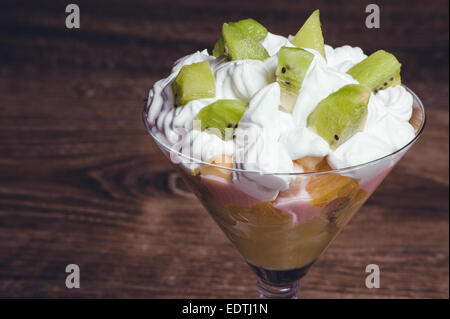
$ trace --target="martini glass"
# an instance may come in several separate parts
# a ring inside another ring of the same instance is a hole
[[[344,169],[333,170],[323,161],[309,161],[316,171],[311,173],[267,174],[256,171],[249,171],[200,161],[175,150],[165,143],[148,121],[148,107],[143,109],[143,121],[148,132],[153,138],[160,149],[173,164],[183,179],[199,199],[221,229],[234,245],[258,277],[257,285],[261,298],[295,298],[299,288],[299,281],[331,242],[350,220],[421,134],[425,125],[426,115],[422,102],[411,90],[405,87],[413,95],[413,112],[410,122],[415,129],[415,137],[402,148],[388,155],[373,161]],[[261,201],[238,189],[232,181],[232,177],[245,177],[251,180],[273,177],[277,175],[294,175],[295,179],[288,190],[282,191],[274,201]],[[192,171],[192,163],[197,168]]]

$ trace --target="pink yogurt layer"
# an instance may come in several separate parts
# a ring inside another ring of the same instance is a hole
[[[262,201],[255,198],[238,189],[231,181],[214,175],[202,175],[203,182],[210,192],[213,199],[217,204],[225,206],[232,205],[237,205],[246,207],[250,207]],[[291,215],[294,223],[305,223],[320,214],[320,209],[310,205],[310,198],[300,193],[294,196],[286,197],[278,196],[276,200],[273,202],[273,206]]]
[[[262,201],[249,195],[237,188],[230,180],[214,175],[202,175],[203,182],[210,192],[213,199],[216,203],[223,206],[236,205],[250,207]],[[310,203],[311,198],[302,187],[297,194],[287,197],[279,196],[272,202],[274,207],[292,216],[293,222],[301,224],[305,223],[309,221],[320,214],[321,209],[313,206]],[[371,178],[359,186],[365,189],[369,193],[373,192],[388,174],[393,166],[393,165]]]
[[[223,206],[236,205],[247,207],[250,207],[260,202],[261,201],[245,193],[237,188],[231,181],[221,177],[214,175],[202,175],[201,177],[203,181],[205,186],[207,187],[216,203]]]

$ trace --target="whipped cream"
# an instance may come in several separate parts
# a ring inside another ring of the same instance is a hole
[[[293,46],[286,37],[278,35],[273,34],[269,32],[268,33],[264,39],[260,42],[264,47],[270,56],[274,56],[277,55],[281,47],[286,46]]]
[[[348,45],[345,45],[341,47],[335,48],[335,49],[328,45],[325,45],[325,53],[327,58],[327,62],[328,66],[337,70],[341,72],[346,72],[354,65],[362,61],[368,56],[364,54],[361,48],[357,47],[352,47]]]
[[[210,56],[206,50],[189,55],[177,61],[168,77],[155,83],[149,94],[149,105],[148,120],[153,132],[164,144],[188,156],[204,162],[223,154],[233,156],[235,160],[234,167],[249,172],[233,171],[232,180],[236,187],[257,199],[266,201],[275,199],[280,191],[287,189],[296,177],[288,174],[300,171],[292,161],[307,156],[328,156],[328,161],[331,167],[337,169],[349,167],[372,161],[398,150],[414,138],[414,128],[407,122],[411,118],[413,98],[401,85],[371,94],[368,106],[368,116],[363,129],[333,151],[325,140],[306,127],[306,119],[321,100],[346,85],[359,83],[345,72],[368,56],[359,48],[346,45],[335,49],[325,44],[326,59],[313,49],[306,49],[315,56],[305,76],[292,115],[279,110],[280,98],[280,89],[275,79],[279,48],[283,46],[294,46],[289,42],[293,39],[269,33],[260,43],[265,47],[270,56],[266,61],[252,60],[228,61]],[[219,99],[235,99],[250,103],[235,132],[236,139],[225,141],[215,135],[202,132],[192,123],[200,109]],[[215,78],[216,94],[214,98],[194,100],[181,107],[175,109],[171,86],[182,66],[206,60],[210,65]],[[196,167],[197,163],[185,163],[190,170]],[[267,173],[280,173],[275,175]]]
[[[237,60],[232,62],[218,64],[215,69],[214,67],[216,92],[216,99],[235,99],[249,102],[252,96],[262,88],[270,83],[269,73],[263,61],[255,60]]]
[[[251,173],[233,172],[233,176],[232,180],[236,187],[252,196],[261,200],[270,201],[275,199],[278,195],[279,191],[287,189],[291,183],[295,180],[295,176],[291,175],[271,175],[270,173],[276,172],[281,173],[291,173],[295,169],[291,158],[284,144],[280,143],[279,139],[281,134],[281,112],[279,111],[280,95],[280,88],[277,81],[264,87],[254,95],[250,101],[248,109],[244,114],[235,132],[236,156],[234,167],[243,170],[254,171],[262,173]],[[254,185],[249,189],[248,184]],[[262,175],[266,173],[270,175]]]

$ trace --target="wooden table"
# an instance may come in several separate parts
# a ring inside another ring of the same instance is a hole
[[[242,1],[166,1],[79,1],[82,28],[68,30],[64,26],[66,1],[2,1],[0,12],[0,297],[36,297],[191,298],[256,297],[255,277],[197,200],[179,182],[174,171],[145,131],[140,118],[140,112],[149,89],[156,80],[167,75],[174,60],[198,49],[211,48],[217,38],[221,22],[254,16],[276,34],[293,34],[313,9],[320,7],[326,42],[334,46],[346,44],[357,45],[369,53],[379,48],[394,52],[403,63],[402,78],[423,100],[428,112],[428,124],[424,134],[303,280],[300,296],[306,298],[448,298],[449,266],[448,127],[448,0],[381,2],[381,29],[366,29],[364,25],[366,2],[362,1],[275,1],[256,6]],[[381,267],[381,289],[365,289],[365,266],[372,262]],[[73,262],[81,268],[81,289],[67,289],[65,267]]]

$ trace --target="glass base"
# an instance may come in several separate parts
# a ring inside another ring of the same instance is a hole
[[[266,282],[271,283],[276,285],[280,285],[293,282],[298,280],[303,277],[312,265],[314,261],[309,264],[300,268],[293,269],[289,270],[273,270],[253,265],[250,262],[249,265],[260,279]]]
[[[299,281],[307,272],[310,267],[314,262],[300,268],[288,270],[271,270],[256,266],[248,263],[259,278],[257,285],[260,294],[260,298],[265,299],[297,299],[296,295],[300,286]]]
[[[299,289],[300,285],[298,280],[294,282],[288,284],[280,285],[275,285],[264,282],[261,279],[257,281],[257,286],[260,293],[260,299],[297,299],[296,295]]]

